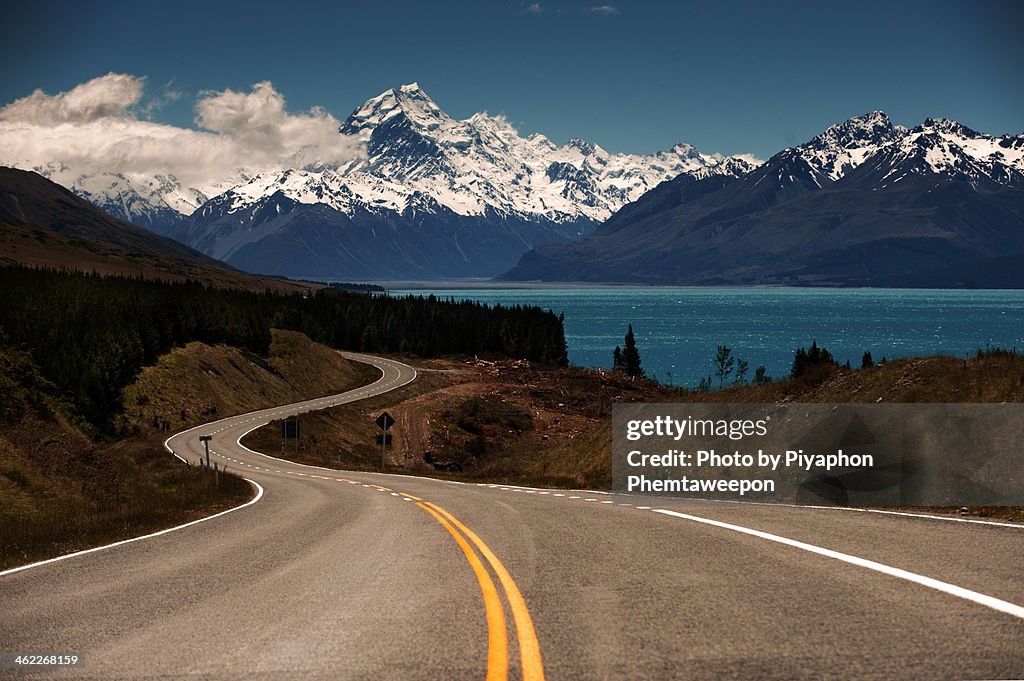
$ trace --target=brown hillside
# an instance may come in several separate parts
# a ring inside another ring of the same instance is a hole
[[[0,167],[0,264],[9,263],[143,277],[171,281],[194,279],[214,286],[263,290],[299,291],[319,286],[246,274],[175,241],[114,218],[62,187],[33,172]]]
[[[334,350],[313,342],[301,333],[274,329],[269,356],[265,359],[243,350],[228,346],[211,346],[197,342],[173,350],[161,358],[156,365],[144,368],[135,383],[124,390],[125,418],[127,425],[146,431],[162,430],[165,421],[173,432],[201,423],[243,412],[332,394],[376,380],[380,373],[367,365],[350,362]]]
[[[305,416],[300,450],[288,457],[325,466],[378,469],[381,456],[372,419],[385,408],[396,417],[393,446],[388,449],[388,468],[510,483],[595,488],[611,488],[611,405],[626,402],[949,402],[1024,402],[1024,357],[994,351],[969,360],[942,357],[901,360],[859,371],[833,367],[811,378],[778,381],[762,386],[743,385],[706,393],[681,391],[603,371],[537,368],[522,362],[436,362],[420,372],[431,382],[403,395],[383,396],[372,403],[349,406]],[[252,447],[280,448],[279,426],[273,424],[249,435],[245,443]]]
[[[243,480],[228,475],[217,488],[211,475],[184,466],[163,449],[165,421],[175,430],[239,412],[341,391],[376,379],[379,372],[365,365],[349,363],[337,353],[297,333],[274,330],[270,356],[265,360],[235,348],[194,343],[163,356],[155,366],[145,368],[135,384],[124,390],[125,412],[118,441],[95,441],[76,428],[27,353],[0,344],[0,388],[5,398],[0,406],[0,569],[140,534],[210,514],[248,499],[253,491]]]

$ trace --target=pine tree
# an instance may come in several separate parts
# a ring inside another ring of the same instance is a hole
[[[715,376],[719,378],[719,389],[723,387],[725,381],[732,372],[735,364],[735,357],[732,356],[730,347],[723,345],[718,345],[716,349],[716,355],[714,360]]]
[[[808,372],[814,367],[833,365],[837,364],[831,353],[826,348],[817,346],[816,340],[812,340],[812,344],[808,350],[802,347],[796,349],[793,363],[790,374],[792,378],[796,378]]]
[[[634,333],[630,323],[624,341],[624,347],[621,354],[622,368],[625,373],[630,376],[643,378],[645,375],[641,365],[640,355],[636,345]]]
[[[739,359],[738,358],[735,373],[734,384],[743,384],[746,382],[746,378],[749,368],[749,364],[747,360]]]

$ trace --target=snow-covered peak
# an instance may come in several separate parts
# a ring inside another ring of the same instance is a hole
[[[934,132],[962,139],[973,139],[987,137],[969,128],[954,120],[938,117],[936,118],[927,118],[922,125],[914,129],[913,132]]]
[[[906,128],[893,124],[884,112],[874,111],[828,127],[825,131],[797,148],[801,156],[818,172],[833,181],[837,180],[862,163],[880,148],[898,139],[906,133]]]
[[[1003,184],[1021,182],[1024,171],[1024,136],[1014,136],[1006,135],[999,137],[977,132],[953,120],[942,118],[929,118],[921,125],[909,131],[894,144],[893,165],[903,168],[905,172],[959,175],[974,181],[984,178]]]
[[[590,156],[595,154],[600,148],[594,143],[578,138],[572,138],[568,141],[566,146],[577,150],[585,156]]]
[[[746,174],[759,165],[738,157],[724,157],[719,164],[712,166],[706,166],[692,171],[688,173],[698,179],[703,179],[715,175],[726,175],[736,177]]]
[[[331,170],[312,171],[296,170],[286,170],[279,173],[266,173],[257,175],[246,182],[231,189],[222,196],[228,199],[227,213],[236,212],[266,197],[280,194],[298,203],[314,204],[323,203],[339,209],[347,207],[348,203],[344,198],[350,198],[350,192],[343,192],[344,182]]]
[[[417,82],[386,90],[357,107],[339,128],[339,134],[358,137],[367,154],[340,167],[312,163],[298,155],[281,170],[255,175],[240,171],[210,192],[178,187],[172,178],[150,178],[151,187],[133,189],[141,198],[131,198],[100,175],[89,181],[104,183],[103,196],[80,181],[77,191],[103,205],[115,206],[117,213],[131,219],[156,206],[174,220],[190,214],[209,196],[216,196],[203,207],[228,215],[272,204],[280,211],[293,204],[321,204],[350,215],[360,211],[449,211],[461,215],[493,215],[566,224],[581,221],[600,222],[662,182],[683,173],[736,175],[755,167],[749,159],[702,153],[689,144],[679,143],[670,149],[647,155],[611,153],[595,143],[575,137],[561,146],[539,132],[523,137],[505,117],[481,112],[461,121],[448,116]],[[283,202],[270,201],[272,197],[285,198]]]
[[[479,112],[464,120],[451,119],[416,83],[383,92],[357,108],[341,128],[341,133],[358,135],[367,142],[367,159],[339,171],[355,196],[379,195],[382,184],[391,192],[398,187],[395,211],[407,206],[413,191],[433,198],[439,205],[463,215],[487,212],[564,222],[581,218],[600,222],[659,183],[684,172],[713,171],[727,160],[724,156],[702,154],[688,144],[676,144],[672,149],[648,156],[612,154],[593,142],[576,138],[560,146],[538,132],[524,138],[506,118]],[[746,161],[737,161],[722,172],[734,173]]]
[[[853,117],[843,122],[829,127],[815,139],[825,143],[829,143],[846,148],[885,144],[905,133],[906,129],[893,123],[883,111],[875,111],[859,116]]]
[[[693,159],[698,159],[703,155],[694,147],[686,143],[677,143],[671,148],[670,152],[682,158]],[[716,157],[723,158],[716,154],[715,154]]]
[[[397,89],[392,88],[367,101],[353,112],[340,128],[342,134],[355,135],[373,129],[398,116],[403,116],[415,124],[430,129],[435,129],[451,120],[417,83],[410,83]]]

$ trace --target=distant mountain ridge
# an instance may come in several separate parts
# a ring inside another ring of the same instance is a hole
[[[1024,251],[1024,135],[990,136],[945,119],[929,119],[911,130],[894,124],[881,112],[873,112],[832,126],[803,145],[784,150],[742,176],[705,179],[682,175],[622,209],[587,238],[571,245],[542,247],[528,253],[503,279],[514,280],[636,282],[659,284],[787,284],[846,285],[980,285],[978,277],[965,274],[984,272],[984,261]],[[1002,269],[980,278],[989,286],[1024,286],[1024,276],[1006,271],[1004,259]]]
[[[174,177],[128,178],[122,175],[77,176],[62,167],[40,168],[41,173],[74,178],[69,187],[114,215],[172,237],[246,270],[301,276],[395,278],[490,277],[510,268],[528,249],[546,243],[576,241],[623,206],[679,173],[740,174],[754,166],[748,159],[701,153],[685,143],[650,156],[611,154],[595,144],[576,139],[560,146],[538,133],[523,138],[503,117],[479,113],[465,120],[452,119],[415,83],[386,91],[356,108],[338,131],[361,141],[366,156],[339,167],[307,167],[260,174],[214,189],[182,186]]]
[[[341,126],[339,133],[360,138],[366,149],[366,157],[340,168],[298,169],[258,176],[215,197],[166,233],[177,239],[246,270],[290,275],[376,279],[405,279],[451,277],[491,277],[513,266],[521,254],[541,244],[577,241],[616,210],[664,180],[688,172],[739,174],[752,167],[746,160],[703,154],[684,144],[652,156],[611,155],[596,145],[574,139],[562,147],[538,134],[523,138],[503,119],[480,113],[461,121],[450,118],[416,83],[384,92],[356,109]]]
[[[30,170],[70,190],[113,217],[162,234],[209,199],[209,192],[218,193],[224,189],[216,185],[203,189],[185,186],[170,173],[160,173],[147,176],[131,176],[117,172],[104,172],[92,174],[82,174],[61,162],[54,161],[40,166],[11,162],[10,166],[25,170]],[[233,183],[228,179],[228,187]]]
[[[1024,184],[1024,135],[987,136],[949,119],[931,118],[913,128],[899,126],[878,110],[831,126],[802,145],[783,150],[761,165],[745,157],[704,154],[685,144],[649,156],[613,154],[578,138],[559,146],[539,133],[523,137],[502,117],[479,113],[461,121],[451,118],[415,83],[386,91],[357,107],[337,131],[358,141],[365,154],[339,167],[309,166],[251,175],[240,169],[211,187],[186,187],[169,174],[141,177],[110,173],[78,177],[57,162],[39,170],[66,179],[73,190],[105,210],[250,272],[330,279],[428,279],[501,276],[510,280],[702,283],[868,285],[929,280],[959,285],[984,268],[985,259],[1020,251],[1021,189]]]

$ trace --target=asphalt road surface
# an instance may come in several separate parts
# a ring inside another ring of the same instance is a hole
[[[268,420],[382,393],[414,379],[415,371],[397,362],[363,357],[383,370],[377,384],[336,396],[229,418],[173,436],[167,444],[179,456],[195,463],[202,452],[198,435],[213,434],[211,459],[252,480],[261,492],[257,501],[217,517],[150,537],[0,575],[0,653],[85,655],[82,667],[0,668],[0,678],[200,679],[1024,679],[1024,526],[847,510],[718,503],[449,482],[415,477],[334,471],[295,464],[247,450],[237,440]]]

